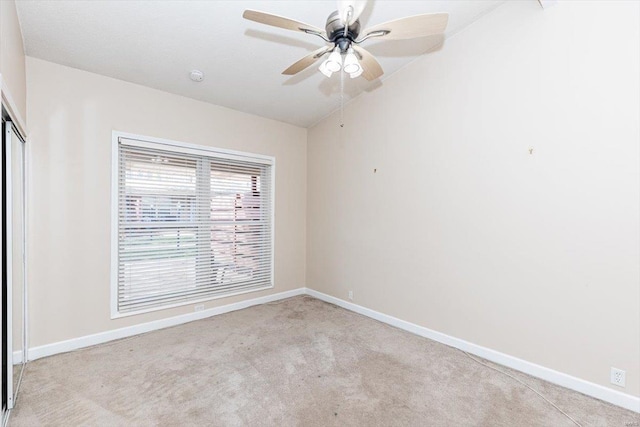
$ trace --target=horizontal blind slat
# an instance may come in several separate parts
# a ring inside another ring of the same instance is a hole
[[[269,279],[266,277],[259,277],[255,279],[235,282],[236,283],[223,284],[215,286],[196,286],[192,287],[188,290],[173,288],[175,289],[168,289],[160,295],[149,292],[146,295],[140,296],[141,295],[130,297],[122,303],[128,306],[136,305],[134,304],[138,301],[160,301],[165,298],[188,297],[195,294],[199,294],[211,292],[223,291],[231,288],[235,288],[245,286],[252,286],[258,284],[268,283]]]
[[[177,282],[171,282],[164,286],[147,287],[142,289],[134,287],[123,286],[119,288],[127,293],[127,301],[131,300],[133,297],[144,298],[161,295],[162,296],[167,296],[175,292],[187,293],[195,290],[212,289],[219,289],[228,286],[236,285],[241,282],[268,281],[270,280],[270,276],[267,271],[257,275],[250,280],[245,278],[242,280],[228,281],[215,284],[211,284],[204,281],[200,281],[194,282],[188,286],[182,286]]]
[[[163,308],[165,306],[178,303],[188,303],[210,299],[211,297],[222,296],[239,292],[243,292],[253,290],[265,289],[272,286],[270,283],[257,282],[252,284],[243,284],[239,286],[232,286],[217,290],[218,291],[205,292],[189,295],[177,295],[167,298],[151,300],[152,301],[139,301],[135,304],[124,305],[121,310],[121,312],[126,313],[136,312],[151,307]]]

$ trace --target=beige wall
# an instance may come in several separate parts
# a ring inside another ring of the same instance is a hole
[[[640,396],[640,234],[639,230],[640,2],[563,2],[545,11],[534,1],[508,2],[446,42],[442,50],[419,59],[387,80],[377,90],[360,97],[346,107],[344,129],[339,128],[337,113],[308,130],[307,286],[346,300],[350,289],[357,304],[626,393]],[[627,385],[624,390],[608,383],[611,365],[627,371]]]
[[[305,286],[306,130],[297,127],[101,76],[27,57],[29,130],[29,254],[28,265],[30,324],[30,346],[37,346],[194,311],[193,305],[110,321],[110,206],[111,140],[113,130],[274,156],[276,160],[275,289],[205,302],[206,308]]]
[[[22,120],[26,120],[26,92],[25,59],[22,35],[19,23],[14,0],[2,0],[0,3],[0,73],[2,76],[2,90],[9,92],[15,104],[16,113],[20,115]]]

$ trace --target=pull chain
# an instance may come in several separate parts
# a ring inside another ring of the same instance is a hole
[[[343,128],[344,126],[344,74],[345,74],[341,69],[340,72],[340,104],[341,102],[340,109],[340,127]]]
[[[340,70],[340,104],[341,102],[340,109],[340,127],[343,128],[344,126],[344,77],[345,73],[344,70]],[[347,12],[345,22],[346,20],[346,24],[344,30],[344,37],[347,37],[349,27],[351,19],[353,15],[353,7],[349,5]]]

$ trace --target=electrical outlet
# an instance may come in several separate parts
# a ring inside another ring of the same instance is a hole
[[[198,312],[199,311],[203,311],[204,309],[204,304],[198,304],[200,305],[195,305],[194,310],[194,311]]]
[[[622,387],[625,387],[626,371],[622,370],[612,367],[611,370],[611,376],[610,380],[612,384]]]
[[[348,296],[349,300],[353,301],[353,291],[349,291],[348,294]]]

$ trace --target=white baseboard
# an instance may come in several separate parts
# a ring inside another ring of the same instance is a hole
[[[196,312],[181,315],[99,333],[39,346],[29,348],[28,355],[28,361],[33,360],[57,354],[71,351],[115,340],[186,323],[238,310],[295,296],[305,294],[305,287],[247,300]],[[20,358],[21,354],[17,351],[14,355],[14,362],[16,357]]]
[[[305,294],[415,334],[467,352],[488,360],[564,387],[624,408],[640,413],[640,398],[624,393],[575,377],[487,348],[390,316],[344,300],[307,288],[299,288],[293,290],[256,298],[196,312],[90,335],[30,348],[28,354],[28,360],[32,360],[116,340],[201,319],[295,296]],[[14,352],[14,361],[21,361],[21,353]]]
[[[624,393],[572,376],[484,347],[399,319],[335,297],[307,288],[306,294],[335,305],[418,335],[470,353],[485,359],[547,381],[621,407],[640,413],[640,398]]]

